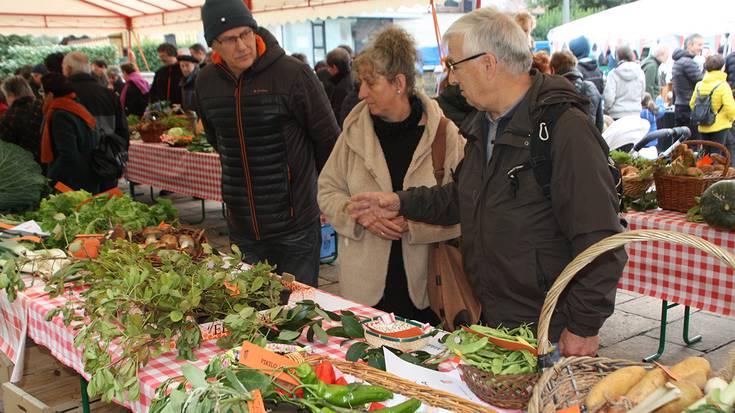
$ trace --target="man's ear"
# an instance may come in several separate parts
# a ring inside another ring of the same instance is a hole
[[[497,59],[492,53],[487,53],[481,57],[480,60],[481,65],[487,79],[493,79],[497,74],[498,67],[498,63]]]

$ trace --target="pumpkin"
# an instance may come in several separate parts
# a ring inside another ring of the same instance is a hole
[[[701,214],[705,222],[711,226],[731,230],[735,230],[735,180],[724,180],[715,183],[705,190],[700,199]]]

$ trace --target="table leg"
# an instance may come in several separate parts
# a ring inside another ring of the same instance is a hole
[[[689,346],[698,342],[702,340],[702,336],[698,335],[691,338],[689,337],[690,317],[690,306],[685,306],[685,313],[683,325],[683,341]]]
[[[660,328],[659,341],[659,345],[656,353],[652,355],[648,356],[643,359],[644,362],[650,362],[658,360],[664,353],[666,341],[667,317],[669,309],[674,307],[679,304],[675,304],[670,305],[666,300],[662,300],[661,315]]]
[[[224,219],[228,219],[227,218],[226,206],[224,202],[222,204],[221,202],[222,212],[222,216]]]
[[[192,225],[197,225],[202,223],[205,219],[206,217],[205,204],[205,200],[202,198],[198,198],[194,198],[197,199],[201,201],[201,219],[197,221],[192,221],[188,223]]]
[[[87,390],[88,383],[86,379],[81,375],[80,376],[81,391],[82,405],[83,413],[90,413],[90,407],[89,398]]]
[[[150,197],[152,201],[152,202],[156,202],[154,195],[154,190],[152,186],[149,187],[150,191]]]
[[[136,196],[135,189],[135,183],[129,181],[129,188],[130,196],[134,201],[135,199],[135,194]]]

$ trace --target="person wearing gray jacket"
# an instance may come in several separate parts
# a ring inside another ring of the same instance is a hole
[[[605,112],[616,120],[628,115],[639,116],[641,109],[641,101],[645,92],[646,81],[645,80],[645,75],[640,66],[635,62],[633,53],[629,46],[621,46],[616,51],[616,57],[619,63],[617,67],[609,74],[603,95]]]

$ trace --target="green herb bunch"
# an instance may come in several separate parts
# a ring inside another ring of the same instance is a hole
[[[161,222],[175,223],[178,213],[168,199],[159,198],[156,204],[151,206],[134,201],[127,195],[111,197],[105,196],[94,197],[86,191],[74,191],[50,196],[41,201],[40,209],[26,214],[25,219],[34,219],[39,223],[42,229],[51,233],[51,237],[43,243],[47,248],[65,248],[79,234],[105,233],[116,225],[121,225],[124,230],[131,231],[157,225]]]
[[[150,259],[153,248],[121,240],[103,245],[98,259],[78,261],[57,272],[46,286],[52,299],[75,287],[86,286],[79,300],[71,299],[65,304],[47,314],[49,320],[60,313],[64,322],[77,330],[75,345],[83,348],[84,370],[92,375],[88,389],[90,395],[101,395],[104,400],[136,400],[140,393],[137,371],[151,359],[171,350],[174,341],[179,358],[192,359],[202,340],[199,324],[223,319],[231,335],[220,340],[220,345],[227,346],[246,340],[263,343],[268,337],[261,337],[261,329],[267,333],[277,329],[278,323],[284,321],[288,313],[279,306],[283,286],[276,276],[271,275],[272,267],[265,262],[246,270],[232,264],[241,262],[241,254],[235,246],[231,256],[211,255],[211,248],[205,244],[205,256],[201,262],[195,262],[185,253],[177,251],[157,251],[161,266],[154,265]]]

